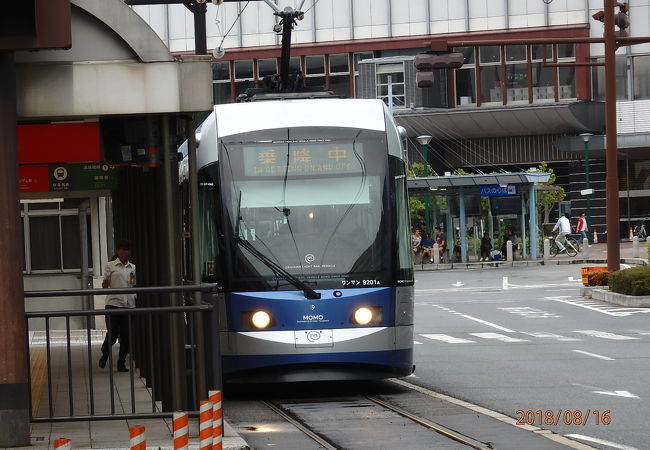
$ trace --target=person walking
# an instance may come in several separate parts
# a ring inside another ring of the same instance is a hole
[[[570,216],[569,213],[565,213],[564,215],[560,217],[558,221],[554,227],[552,231],[558,230],[558,234],[555,240],[560,253],[566,250],[564,243],[566,242],[566,236],[570,234],[571,232]]]
[[[124,240],[119,240],[116,247],[116,253],[106,265],[104,271],[104,279],[102,283],[102,288],[129,288],[134,286],[136,270],[135,265],[129,261],[131,250],[131,242]],[[104,368],[109,357],[112,347],[119,338],[120,345],[117,366],[117,372],[128,372],[129,370],[126,366],[126,357],[129,353],[130,339],[128,315],[124,314],[106,316],[107,328],[111,331],[107,333],[101,349],[102,355],[99,361],[99,367]],[[108,294],[105,301],[106,309],[114,309],[135,308],[136,294]]]
[[[588,225],[587,221],[586,214],[585,212],[582,212],[578,220],[576,230],[580,235],[580,242],[582,243],[585,238],[589,240],[587,232],[588,232]]]

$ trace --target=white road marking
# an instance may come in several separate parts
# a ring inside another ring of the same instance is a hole
[[[493,339],[501,341],[510,343],[517,342],[531,342],[525,339],[514,338],[500,334],[496,333],[469,333],[469,334],[480,338],[487,339]]]
[[[545,338],[568,342],[582,341],[582,339],[566,337],[561,335],[545,332],[521,332],[534,337],[541,338]]]
[[[616,443],[609,441],[578,434],[567,434],[566,437],[585,441],[599,444],[611,447],[616,449],[623,450],[640,450],[638,448]]]
[[[413,341],[414,345],[422,345],[422,342],[420,342],[415,340]]]
[[[541,319],[550,318],[558,318],[562,317],[536,308],[528,307],[503,307],[501,308],[497,308],[512,314],[517,314],[527,318],[543,318]]]
[[[584,334],[589,336],[607,339],[614,340],[636,340],[640,339],[636,337],[625,336],[607,332],[595,330],[576,330],[572,332]]]
[[[569,278],[568,276],[568,281],[574,281],[574,277],[570,276]]]
[[[622,391],[619,390],[615,391],[592,391],[592,392],[605,395],[615,396],[629,398],[639,398],[639,397],[627,391]]]
[[[504,288],[496,286],[484,286],[480,287],[475,287],[442,288],[418,289],[415,290],[415,296],[421,296],[427,293],[448,292],[475,291],[478,292],[498,292]],[[575,287],[582,283],[576,282],[565,282],[563,283],[554,283],[531,285],[514,285],[510,283],[507,284],[508,289],[529,289]]]
[[[466,285],[460,281],[456,281],[458,282],[452,284],[452,286],[456,287],[460,287]]]
[[[608,357],[580,350],[574,350],[572,351],[578,353],[597,358],[604,360],[610,361],[614,361],[615,359]]]
[[[508,277],[503,277],[502,282],[502,289],[506,290],[507,288],[508,290]]]
[[[490,322],[486,321],[464,314],[461,315],[461,316],[471,320],[477,321],[478,322],[498,329],[507,332],[512,333],[516,332],[515,331],[495,324]]]
[[[588,300],[584,300],[565,296],[556,296],[554,297],[543,297],[546,299],[576,306],[612,316],[619,317],[624,317],[639,313],[650,313],[650,308],[627,308],[612,306],[608,306],[604,304]]]
[[[433,340],[437,340],[452,344],[471,343],[475,343],[475,341],[468,340],[454,337],[444,334],[420,334],[420,336]]]

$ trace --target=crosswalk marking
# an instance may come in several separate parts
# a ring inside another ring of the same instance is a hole
[[[466,343],[475,343],[475,341],[465,339],[457,338],[444,334],[420,334],[420,336],[433,340],[437,340],[453,344]]]
[[[579,298],[575,298],[564,296],[557,296],[553,297],[544,297],[545,299],[564,303],[598,312],[612,316],[620,317],[624,317],[636,314],[650,313],[650,308],[639,308],[612,306],[591,300],[586,300]]]
[[[567,337],[553,333],[543,332],[523,332],[523,333],[534,337],[551,339],[560,341],[569,342],[582,341],[582,339]]]
[[[497,333],[487,332],[489,333],[469,333],[470,335],[485,339],[494,339],[499,341],[512,343],[513,342],[530,342],[529,340],[523,339],[515,338]]]
[[[595,330],[576,330],[573,332],[584,334],[589,336],[607,339],[614,340],[636,340],[641,338],[635,337],[625,336],[607,332]]]

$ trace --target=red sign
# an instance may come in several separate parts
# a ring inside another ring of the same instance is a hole
[[[20,166],[19,170],[20,186],[20,192],[48,192],[50,183],[49,180],[49,171],[47,165],[31,165],[27,166]]]
[[[95,162],[100,161],[100,131],[98,122],[90,122],[86,123],[33,124],[18,125],[17,131],[19,158],[19,164],[39,164],[85,162]]]

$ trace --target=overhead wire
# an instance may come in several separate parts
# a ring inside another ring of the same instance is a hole
[[[244,5],[244,6],[238,14],[233,23],[223,37],[218,47],[221,47],[226,38],[237,22],[240,18],[246,8],[250,3],[250,0]]]

